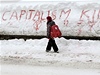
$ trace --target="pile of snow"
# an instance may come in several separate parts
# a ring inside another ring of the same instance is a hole
[[[45,51],[48,40],[49,39],[44,38],[42,39],[33,39],[35,40],[30,39],[25,41],[22,39],[3,40],[0,40],[1,44],[0,57],[2,62],[7,63],[22,64],[39,65],[53,65],[60,66],[75,67],[80,68],[78,67],[85,68],[100,68],[100,41],[95,41],[87,40],[89,41],[83,40],[67,40],[64,38],[59,38],[61,39],[57,38],[55,39],[57,44],[59,48],[59,52],[61,53],[53,53],[53,49],[52,48],[51,52],[47,53]]]
[[[0,26],[0,34],[9,35],[46,35],[46,18],[48,15],[49,14],[59,26],[61,30],[63,35],[72,36],[89,36],[93,37],[94,36],[99,37],[100,35],[100,12],[99,7],[100,9],[100,3],[98,2],[65,2],[59,2],[54,1],[56,2],[26,2],[8,3],[1,3],[0,10],[1,8],[0,15],[1,13],[0,18],[1,21]],[[29,11],[32,10],[31,12]],[[23,10],[25,11],[22,11]]]
[[[66,39],[62,37],[63,38],[56,38],[55,40],[59,48],[59,53],[54,53],[52,48],[52,50],[49,53],[45,52],[45,50],[48,40],[47,38],[37,39],[29,39],[25,41],[24,39],[20,39],[4,40],[0,40],[0,69],[1,75],[33,75],[31,74],[40,75],[67,75],[65,74],[72,75],[100,75],[100,41],[88,40],[71,40],[73,39],[66,40]]]
[[[72,75],[100,75],[100,41],[98,40],[75,40],[70,39],[68,40],[62,37],[60,38],[56,38],[55,40],[57,44],[59,49],[59,53],[54,53],[53,49],[52,48],[50,52],[45,52],[48,41],[48,39],[47,38],[37,39],[26,39],[28,40],[21,39],[1,40],[0,41],[0,69],[1,75],[33,75],[31,74],[38,75],[67,75],[65,74]],[[6,3],[1,3],[0,8],[0,21],[0,34],[9,35],[46,35],[46,20],[45,18],[48,14],[48,10],[52,11],[51,12],[50,15],[54,18],[56,15],[56,19],[54,20],[59,26],[61,30],[63,35],[72,36],[96,36],[96,37],[100,36],[100,3],[94,2],[63,2],[59,1],[61,2],[26,2],[10,3],[12,2]],[[43,23],[38,23],[42,21],[38,21],[37,19],[39,14],[40,13],[34,14],[38,16],[35,19],[37,24],[34,24],[33,20],[25,20],[25,15],[23,16],[21,20],[16,20],[16,13],[14,14],[13,15],[13,19],[10,19],[13,12],[16,11],[18,15],[20,15],[20,11],[23,10],[27,11],[31,10],[31,9],[36,11],[44,12],[44,14],[42,17]],[[71,16],[70,16],[66,19],[66,14],[63,13],[62,17],[61,14],[61,10],[70,11],[69,9],[71,9]],[[79,21],[81,14],[82,10],[84,10],[88,12],[89,13],[86,13],[82,19],[84,19]],[[9,13],[5,13],[5,11],[7,12]],[[94,23],[94,25],[91,24]],[[60,20],[59,18],[60,15]]]

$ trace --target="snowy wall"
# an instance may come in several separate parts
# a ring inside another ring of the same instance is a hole
[[[88,2],[20,2],[16,3],[1,3],[0,9],[0,21],[1,19],[0,26],[0,34],[9,35],[46,35],[46,18],[48,15],[52,16],[53,19],[60,28],[62,32],[63,36],[85,36],[94,37],[92,36],[100,37],[100,3]]]

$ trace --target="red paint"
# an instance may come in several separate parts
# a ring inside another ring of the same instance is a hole
[[[52,13],[52,17],[54,21],[56,18],[56,11],[55,9]]]
[[[43,14],[44,14],[42,10],[41,17],[41,22],[44,21],[45,23],[45,18],[43,18]]]
[[[67,14],[67,15],[64,21],[64,24],[67,26],[69,22],[68,19],[70,12],[71,14],[71,9],[69,9],[66,11],[62,10],[60,15],[59,19],[61,19],[61,17],[63,14]]]
[[[95,9],[92,17],[92,20],[90,21],[88,21],[88,23],[90,27],[90,32],[91,30],[91,29],[95,24],[95,19],[94,21],[96,11]]]
[[[50,10],[48,10],[48,16],[50,16]]]
[[[100,11],[99,9],[98,15],[98,19],[100,19]]]
[[[5,21],[8,19],[4,18],[8,12],[9,13],[11,12],[9,11],[5,11],[2,16],[2,20]]]
[[[88,16],[87,14],[92,11],[91,9],[91,11],[89,10],[82,10],[82,11],[78,24],[82,25],[80,24],[84,23],[85,23],[85,24],[90,26],[90,31],[92,29],[94,25],[98,22],[98,20],[100,17],[100,9],[99,11],[97,10],[93,10],[93,13],[92,15],[89,14]],[[86,20],[85,22],[83,18],[86,18],[87,19],[87,23],[86,24]],[[96,13],[97,11],[98,13],[99,14]]]
[[[80,17],[80,21],[82,21],[82,18],[85,17],[88,19],[89,19],[89,17],[86,13],[90,11],[88,10],[86,11],[84,10],[83,9]]]
[[[76,35],[80,35],[82,31],[81,28],[78,30],[78,34]]]
[[[25,16],[25,19],[27,19],[27,14],[26,10],[21,10],[20,16],[19,20],[21,20],[22,16]]]
[[[36,11],[35,15],[34,15],[33,19],[35,26],[34,25],[35,30],[38,30],[39,29],[39,25],[41,22],[40,18],[41,19],[40,15],[40,11]]]
[[[12,18],[16,18],[14,19],[18,20],[17,12],[15,11],[14,11],[11,16],[10,19],[11,20]]]
[[[11,11],[5,11],[2,15],[2,21],[9,21],[10,24],[12,22],[9,20],[13,20],[13,19],[17,21],[21,20],[23,18],[26,20],[32,20],[33,22],[33,28],[34,26],[35,30],[39,30],[39,28],[43,25],[41,24],[46,22],[46,18],[48,15],[52,17],[54,21],[55,19],[56,21],[56,19],[60,21],[62,21],[62,26],[63,24],[67,26],[69,23],[70,22],[69,17],[73,15],[69,14],[73,11],[71,9],[65,10],[64,9],[58,12],[57,10],[50,11],[49,9],[46,13],[46,11],[34,10],[21,10],[19,14],[18,12],[14,10],[13,12]],[[90,27],[90,31],[92,29],[95,24],[99,21],[100,21],[100,10],[82,10],[78,17],[77,18],[79,17],[79,21],[75,22],[79,25],[84,24],[86,25],[89,25]],[[78,34],[82,33],[81,32],[81,29],[80,29]],[[89,14],[90,12],[91,14],[92,15]],[[85,17],[85,21],[84,19]]]
[[[28,19],[29,21],[32,17],[33,16],[33,12],[35,12],[35,10],[29,10],[29,15]]]

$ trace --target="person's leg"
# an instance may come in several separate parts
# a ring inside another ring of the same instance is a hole
[[[52,44],[54,51],[54,52],[58,52],[58,48],[54,39],[52,39]]]
[[[49,52],[51,49],[51,39],[49,39],[46,49],[46,52]]]

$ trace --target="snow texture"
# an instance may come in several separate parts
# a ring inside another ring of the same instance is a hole
[[[95,37],[100,37],[100,4],[99,0],[98,2],[91,1],[85,2],[87,1],[82,2],[78,1],[80,2],[69,1],[67,2],[63,1],[47,2],[43,1],[37,2],[27,2],[21,1],[23,2],[7,3],[1,3],[0,10],[1,8],[0,13],[1,14],[0,17],[1,17],[0,20],[1,20],[0,25],[0,34],[9,35],[42,35],[46,35],[46,18],[48,15],[52,16],[52,17],[56,23],[60,28],[64,36],[88,36],[92,37],[97,36]]]

